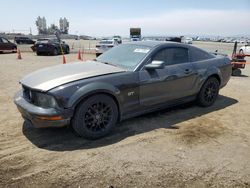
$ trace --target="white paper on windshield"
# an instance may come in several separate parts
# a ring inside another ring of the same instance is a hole
[[[151,50],[149,49],[135,49],[134,52],[137,53],[147,53]]]

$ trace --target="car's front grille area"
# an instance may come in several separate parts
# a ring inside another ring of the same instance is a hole
[[[32,98],[32,91],[28,88],[24,86],[23,87],[23,95],[24,99],[28,101],[28,102],[32,102],[33,101]]]

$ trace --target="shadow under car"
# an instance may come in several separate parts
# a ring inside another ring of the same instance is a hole
[[[118,124],[116,128],[107,136],[101,139],[97,140],[87,140],[83,138],[76,136],[70,127],[60,128],[52,128],[38,129],[33,127],[28,121],[24,121],[22,130],[24,135],[26,136],[28,140],[38,147],[48,150],[57,151],[69,151],[85,149],[95,148],[104,146],[116,143],[128,137],[151,131],[157,129],[161,128],[170,129],[179,129],[174,125],[215,111],[221,110],[232,105],[236,104],[238,101],[232,98],[220,95],[214,105],[210,107],[204,108],[198,106],[193,102],[185,104],[159,111],[144,115],[124,121]],[[152,120],[160,121],[156,124],[152,124]]]

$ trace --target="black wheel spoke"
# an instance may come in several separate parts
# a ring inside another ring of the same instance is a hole
[[[102,101],[97,101],[93,104],[91,105],[86,109],[88,109],[84,115],[84,120],[86,124],[88,129],[93,132],[97,132],[102,131],[109,125],[112,120],[112,109],[110,105]]]
[[[205,101],[210,102],[212,102],[216,96],[217,90],[215,83],[211,82],[212,83],[208,83],[205,89],[204,96]]]

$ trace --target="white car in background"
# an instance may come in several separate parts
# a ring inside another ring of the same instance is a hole
[[[119,43],[117,44],[122,44],[122,37],[117,35],[115,36],[113,36],[113,40],[115,40]]]
[[[117,40],[111,39],[102,39],[96,46],[96,57],[100,56],[102,54],[108,50],[119,44]]]
[[[239,51],[240,54],[248,54],[249,56],[250,52],[250,43],[246,44],[246,45],[241,47]]]
[[[181,43],[188,44],[192,44],[193,43],[193,39],[189,37],[182,37],[181,39]]]

